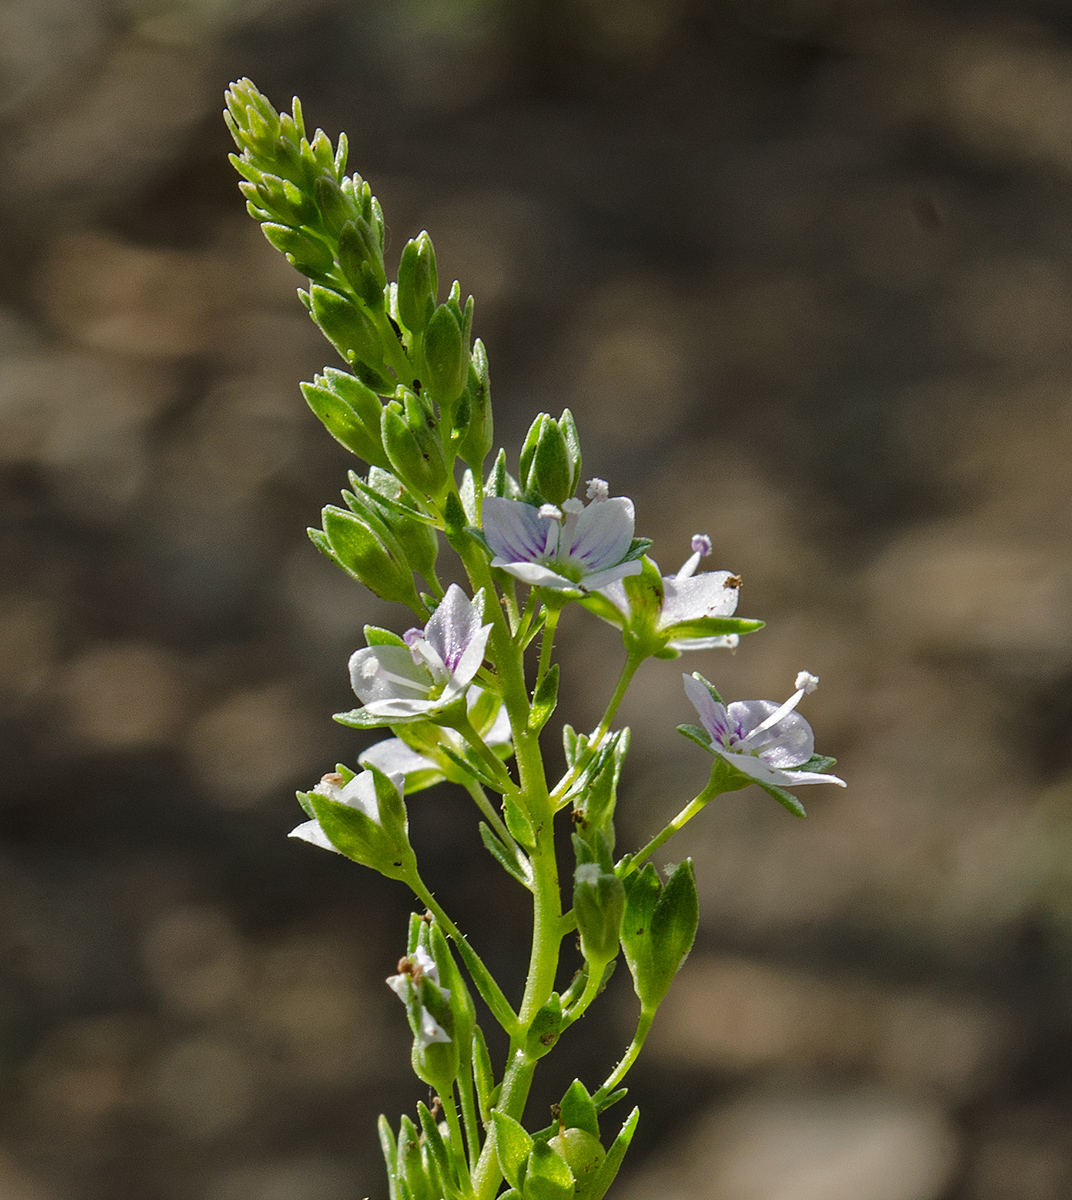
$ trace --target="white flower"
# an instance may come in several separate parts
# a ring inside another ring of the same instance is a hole
[[[380,825],[379,807],[373,772],[365,770],[356,775],[346,784],[342,775],[334,773],[326,774],[314,789],[313,793],[358,810]],[[318,847],[339,853],[337,847],[330,841],[317,820],[312,819],[296,827],[288,836],[304,840]],[[403,780],[401,774],[386,772],[402,796]]]
[[[423,978],[434,985],[445,1002],[450,1000],[450,991],[440,985],[438,969],[433,958],[423,947],[418,946],[414,953],[401,960],[400,965],[403,969],[397,974],[387,978],[386,983],[407,1006],[418,1000],[419,993],[416,986]],[[423,1048],[433,1043],[450,1043],[451,1037],[436,1021],[426,1007],[418,1003],[419,1017],[417,1038]]]
[[[814,734],[809,724],[795,709],[801,698],[817,684],[817,678],[803,671],[798,677],[798,683],[803,682],[791,698],[781,705],[767,700],[739,701],[725,706],[712,695],[707,684],[698,676],[684,675],[685,692],[697,710],[702,724],[711,741],[709,748],[741,772],[762,784],[786,789],[807,784],[832,783],[845,787],[845,781],[834,775],[798,769],[814,755]]]
[[[696,575],[696,570],[702,558],[711,555],[713,545],[708,535],[693,535],[691,545],[693,553],[676,574],[662,577],[663,593],[662,607],[656,620],[656,634],[666,634],[676,625],[705,618],[733,616],[738,604],[740,579],[729,571],[711,571]],[[735,634],[671,637],[665,642],[668,648],[678,651],[702,650],[716,648],[736,649],[741,635]],[[631,618],[631,607],[624,585],[617,581],[599,590],[621,613],[627,625]]]
[[[566,591],[593,591],[642,570],[634,549],[635,512],[631,500],[623,497],[609,498],[604,480],[591,480],[588,485],[589,505],[571,497],[559,507],[547,504],[540,507],[495,496],[484,499],[482,511],[484,536],[494,556],[490,565],[501,568],[530,586]]]
[[[353,689],[364,705],[364,712],[374,717],[410,719],[431,714],[445,707],[464,694],[483,661],[487,642],[492,626],[481,624],[483,592],[471,602],[458,585],[452,584],[423,630],[410,630],[405,636],[405,645],[377,644],[355,652],[350,658],[349,669]]]

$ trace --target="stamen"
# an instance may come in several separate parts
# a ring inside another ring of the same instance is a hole
[[[575,498],[570,498],[563,502],[562,507],[563,514],[572,515],[578,515],[584,511],[584,503]]]
[[[800,689],[788,700],[767,717],[764,721],[750,732],[742,741],[742,745],[748,745],[760,734],[766,731],[783,719],[796,708],[805,693],[804,689]]]
[[[587,481],[587,488],[586,495],[588,500],[593,501],[603,501],[609,499],[609,485],[606,481],[597,477]]]
[[[814,675],[802,669],[797,675],[794,686],[808,694],[812,693],[817,689],[819,682],[819,677]]]
[[[542,518],[560,522],[563,518],[563,513],[557,506],[550,504],[543,504],[538,511],[538,515]]]
[[[691,540],[691,548],[693,552],[703,557],[707,557],[712,553],[713,547],[711,539],[707,534],[695,534]]]

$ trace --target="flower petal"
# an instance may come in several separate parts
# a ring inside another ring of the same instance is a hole
[[[642,563],[638,560],[632,560],[582,577],[579,586],[592,591],[598,590],[625,577],[642,573]]]
[[[740,636],[735,634],[719,636],[688,638],[672,640],[667,643],[668,648],[681,652],[714,649],[735,649],[739,646]]]
[[[449,673],[453,674],[466,649],[481,627],[481,606],[468,598],[463,590],[456,584],[451,584],[442,600],[425,627],[424,637],[437,654]]]
[[[806,762],[814,752],[814,733],[806,719],[795,711],[788,713],[748,744],[750,748],[756,750],[770,767],[778,769],[797,766]],[[740,724],[742,737],[746,737],[782,706],[768,700],[735,701],[728,706],[729,716]]]
[[[664,628],[681,621],[697,619],[701,617],[728,616],[735,612],[739,597],[739,587],[726,587],[726,580],[737,578],[726,571],[714,571],[683,579],[671,576],[664,578],[664,600],[659,624]]]
[[[489,624],[479,628],[469,641],[455,666],[448,689],[456,694],[470,683],[484,660],[487,642],[493,625]]]
[[[375,767],[386,774],[407,776],[419,771],[438,770],[435,764],[413,749],[399,738],[391,737],[376,743],[361,753],[358,758],[358,765],[365,767]]]
[[[683,677],[686,694],[696,709],[703,726],[716,743],[721,744],[728,730],[727,709],[713,698],[705,685],[699,680],[685,673]]]
[[[549,588],[553,590],[564,590],[579,591],[577,585],[549,568],[534,562],[522,561],[509,561],[497,556],[490,565],[502,569],[530,586]]]
[[[599,571],[620,562],[632,544],[635,522],[635,513],[632,501],[625,497],[616,497],[603,501],[593,501],[579,515],[568,546],[560,546],[560,555],[580,564],[590,571]]]
[[[403,698],[410,699],[427,696],[432,680],[427,669],[414,663],[408,647],[386,644],[380,644],[356,651],[349,660],[349,669],[352,687],[357,696],[367,705],[374,702]]]
[[[359,810],[376,823],[380,823],[378,798],[375,787],[375,778],[371,771],[366,770],[354,776],[341,790],[340,801],[352,808]]]
[[[482,504],[482,526],[485,539],[495,555],[508,562],[533,562],[545,553],[554,522],[540,516],[537,508],[522,502],[498,497],[487,497]]]
[[[311,820],[298,826],[289,833],[288,837],[304,840],[313,845],[336,853],[340,853],[324,832],[317,820]]]

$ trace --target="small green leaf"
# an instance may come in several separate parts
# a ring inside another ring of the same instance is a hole
[[[495,1147],[500,1167],[505,1178],[515,1188],[520,1186],[522,1169],[534,1145],[532,1138],[517,1121],[500,1112],[492,1112],[492,1118],[495,1135]]]
[[[554,663],[539,682],[534,693],[528,721],[528,729],[534,733],[539,733],[550,718],[556,708],[559,677],[559,664]]]
[[[575,1079],[564,1095],[560,1104],[560,1120],[566,1128],[579,1128],[598,1138],[599,1128],[596,1110],[590,1094],[579,1079]]]
[[[481,839],[485,847],[508,874],[530,891],[534,888],[530,864],[526,862],[522,865],[515,854],[497,838],[485,822],[480,822],[479,829]]]
[[[600,1200],[614,1181],[635,1132],[639,1118],[639,1108],[634,1108],[627,1119],[604,1160],[590,1191],[585,1200]]]
[[[544,1142],[535,1142],[529,1155],[521,1188],[525,1200],[570,1200],[575,1194],[575,1183],[572,1172],[562,1156]]]
[[[472,1067],[481,1122],[487,1128],[491,1120],[492,1094],[495,1088],[493,1067],[482,1029],[477,1025],[474,1035]]]

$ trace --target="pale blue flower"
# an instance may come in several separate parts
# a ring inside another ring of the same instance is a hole
[[[739,771],[761,784],[781,788],[791,788],[807,784],[831,783],[844,787],[846,782],[834,775],[801,769],[814,757],[814,736],[810,724],[795,709],[804,695],[814,691],[818,684],[818,678],[802,670],[797,677],[795,694],[782,705],[766,700],[740,701],[725,705],[713,695],[710,685],[697,674],[683,676],[686,693],[696,708],[709,742],[706,746]],[[833,760],[822,760],[824,765]]]
[[[500,497],[485,497],[482,509],[484,539],[494,555],[491,565],[502,569],[530,586],[562,591],[593,591],[642,570],[638,559],[648,543],[634,541],[635,510],[631,500],[623,497],[610,498],[604,480],[591,480],[588,487],[589,505],[571,497],[559,507],[547,504],[540,507]]]
[[[404,644],[376,644],[355,652],[348,661],[352,688],[365,707],[357,712],[365,717],[410,720],[433,715],[464,695],[482,663],[492,625],[482,623],[483,591],[471,602],[459,586],[452,584],[424,629],[412,629],[405,635]]]
[[[735,633],[707,636],[673,636],[674,627],[708,618],[731,617],[736,610],[739,596],[740,578],[728,571],[712,571],[695,574],[701,560],[712,553],[712,543],[708,535],[693,535],[691,543],[693,553],[676,574],[662,577],[663,602],[655,623],[655,634],[670,635],[664,644],[668,649],[680,652],[718,648],[734,649],[739,645],[740,635]],[[599,589],[621,614],[626,626],[631,621],[632,611],[625,587],[620,580]]]

